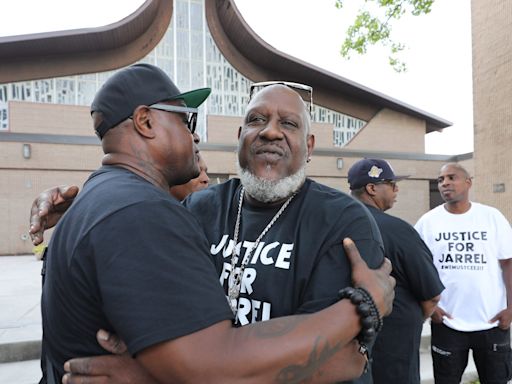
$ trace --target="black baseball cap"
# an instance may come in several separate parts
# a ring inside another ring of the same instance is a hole
[[[375,183],[388,180],[393,181],[397,181],[410,177],[403,175],[399,176],[395,174],[390,164],[386,160],[380,159],[373,159],[365,158],[354,163],[348,172],[348,181],[350,185],[350,189],[353,190],[361,188],[370,183]]]
[[[97,134],[101,139],[108,130],[114,127],[132,115],[134,110],[141,105],[150,105],[160,102],[182,99],[188,108],[197,108],[204,102],[211,92],[211,88],[202,88],[182,93],[163,70],[150,64],[136,64],[119,71],[108,79],[96,94],[91,106],[91,114],[98,111],[102,116],[102,121],[95,129]]]

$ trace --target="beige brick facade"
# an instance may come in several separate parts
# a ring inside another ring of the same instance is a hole
[[[512,215],[512,102],[512,3],[508,0],[472,0],[473,73],[474,113],[474,128],[475,148],[474,165],[475,172],[474,189],[475,200],[496,207],[512,222]]]
[[[100,143],[94,136],[87,107],[19,102],[10,102],[9,107],[10,131],[0,137],[0,211],[7,213],[0,225],[0,255],[29,253],[33,249],[28,236],[29,209],[34,198],[43,190],[55,185],[74,184],[81,186],[91,172],[101,164],[102,152]],[[424,151],[425,122],[397,112],[385,109],[376,115],[344,149],[334,148],[332,142],[332,127],[327,124],[313,124],[312,130],[316,138],[316,150],[308,167],[308,175],[318,181],[348,193],[347,171],[354,162],[365,156],[382,157],[390,160],[397,174],[411,175],[410,179],[400,182],[400,192],[398,202],[390,212],[413,223],[429,208],[429,179],[435,179],[444,159],[425,158]],[[237,134],[241,121],[240,117],[208,116],[208,143],[201,143],[203,155],[207,162],[210,174],[231,177],[236,176],[236,154]],[[23,144],[30,144],[31,158],[25,159],[22,155]],[[10,134],[26,135],[21,138],[9,141],[1,139]],[[344,164],[340,170],[337,166],[339,158]],[[396,153],[405,155],[398,159]]]
[[[5,170],[0,168],[0,209],[4,214],[3,218],[0,222],[0,255],[11,254],[25,254],[30,253],[32,249],[32,245],[28,235],[28,227],[31,203],[40,192],[55,185],[73,184],[81,186],[91,172],[87,171],[72,171],[62,170],[54,171],[50,170],[14,169]],[[70,154],[79,150],[75,148]],[[5,143],[0,143],[2,149]]]
[[[424,138],[426,127],[424,121],[398,112],[387,109],[383,109],[361,130],[358,133],[346,147],[348,149],[356,149],[368,151],[379,151],[425,153],[425,142]]]
[[[92,128],[92,122],[89,111],[89,107],[81,106],[21,102],[11,101],[9,104],[9,120],[10,124],[9,128],[10,132],[19,133],[51,134],[89,136],[94,136],[94,132]]]

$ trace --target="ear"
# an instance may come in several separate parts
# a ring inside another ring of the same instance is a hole
[[[141,136],[152,139],[155,138],[156,134],[155,130],[152,126],[152,121],[150,109],[146,106],[138,106],[134,111],[132,116],[133,124],[135,129]]]
[[[237,138],[240,139],[241,132],[242,130],[242,126],[239,126],[238,131]]]
[[[366,193],[370,196],[375,196],[377,193],[375,188],[375,184],[370,183],[366,185],[365,188]]]
[[[306,142],[308,155],[308,158],[312,156],[313,151],[315,143],[315,136],[312,134],[308,134],[306,138]]]

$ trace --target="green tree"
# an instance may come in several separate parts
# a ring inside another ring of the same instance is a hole
[[[404,44],[395,41],[391,38],[392,26],[393,22],[399,19],[406,14],[410,14],[416,16],[429,13],[435,0],[365,0],[363,7],[360,8],[353,24],[348,28],[345,39],[341,48],[341,55],[348,59],[351,53],[365,54],[370,45],[382,44],[384,46],[389,47],[390,54],[388,58],[390,64],[396,72],[402,72],[407,70],[405,62],[401,61],[397,55],[405,48]],[[342,8],[344,3],[349,0],[336,0],[335,4],[337,8]]]

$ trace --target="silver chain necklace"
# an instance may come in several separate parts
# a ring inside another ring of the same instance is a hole
[[[266,234],[288,206],[297,192],[293,193],[285,202],[260,234],[250,249],[248,249],[244,256],[240,265],[240,270],[238,274],[235,274],[235,270],[238,259],[236,255],[236,250],[239,234],[241,216],[242,206],[245,191],[243,187],[242,187],[239,200],[238,209],[234,233],[234,243],[231,256],[231,270],[228,279],[228,301],[237,322],[238,300],[240,294],[242,277],[246,266],[253,252],[258,246],[262,238]]]

